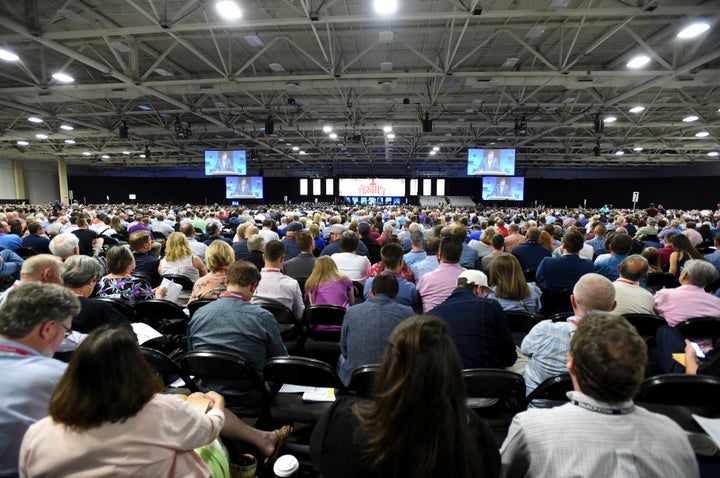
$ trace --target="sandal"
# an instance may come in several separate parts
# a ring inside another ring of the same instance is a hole
[[[274,430],[278,437],[278,441],[275,446],[275,449],[272,455],[268,456],[264,461],[265,464],[270,464],[274,463],[277,459],[281,448],[284,444],[286,440],[290,437],[294,430],[291,425],[286,425],[278,429]]]

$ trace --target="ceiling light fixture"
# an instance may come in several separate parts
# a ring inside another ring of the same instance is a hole
[[[0,49],[0,59],[10,62],[18,61],[19,60],[19,56],[15,54],[15,53],[9,50],[5,49]]]
[[[82,155],[85,156],[91,156],[92,154],[92,153],[88,151],[86,151],[82,152]]]
[[[629,109],[629,112],[637,114],[638,113],[640,113],[645,110],[645,107],[643,106],[636,106]]]
[[[383,131],[384,133],[388,133],[392,132],[392,127],[388,125],[387,125],[383,127]]]
[[[216,2],[216,8],[222,17],[228,20],[235,20],[239,19],[242,15],[240,8],[236,2],[228,0],[225,0]]]
[[[249,45],[255,47],[260,47],[264,46],[264,42],[256,35],[247,35],[243,37]]]
[[[615,155],[620,156],[624,155],[624,151],[620,150],[619,150],[615,152]]]
[[[285,71],[283,66],[279,63],[271,63],[268,65],[271,70],[275,72],[281,72]]]
[[[43,140],[44,140],[48,139],[48,135],[43,133],[39,133],[34,136],[38,139]]]
[[[707,153],[707,155],[710,157],[718,157],[719,154],[718,151],[712,151]]]
[[[44,120],[38,117],[32,116],[30,117],[28,117],[28,121],[35,123],[42,123],[43,121]]]
[[[441,149],[437,146],[434,146],[432,149],[432,150],[437,152],[438,151]]]
[[[129,155],[132,153],[129,151],[122,151],[122,154],[125,155]]]
[[[66,139],[63,141],[67,144],[76,144],[76,141],[73,139]]]
[[[329,133],[332,132],[332,126],[328,125],[323,125],[322,129],[325,133]]]
[[[329,136],[329,138],[335,140],[333,139],[337,139],[338,135],[335,133],[330,133]]]
[[[388,133],[386,137],[391,140],[394,139],[395,139],[396,135],[393,133]]]
[[[374,0],[373,3],[376,13],[384,15],[394,13],[397,9],[397,0]]]
[[[700,118],[698,116],[694,115],[690,115],[686,117],[682,119],[682,121],[687,123],[696,121]]]
[[[28,146],[29,144],[29,142],[25,140],[18,140],[16,144],[19,146]]]
[[[110,159],[110,156],[106,154],[104,154],[100,157],[103,159]]]
[[[640,152],[644,150],[645,149],[641,146],[635,146],[633,149],[633,151],[638,152]]]
[[[634,69],[638,69],[643,67],[650,63],[651,59],[648,55],[638,55],[627,61],[629,62],[625,65],[629,68]]]
[[[684,39],[689,39],[694,38],[709,30],[710,26],[708,23],[702,22],[697,22],[688,26],[683,29],[677,34],[677,38]]]
[[[75,81],[75,79],[71,76],[66,73],[62,72],[56,72],[51,75],[54,79],[63,83],[71,83]]]
[[[429,155],[433,156],[437,154],[437,151],[433,150],[432,149],[429,153]]]
[[[711,134],[709,132],[705,131],[701,131],[695,134],[695,136],[699,138],[702,138],[707,137]]]
[[[294,151],[299,151],[299,147],[297,146],[293,146],[292,149]]]
[[[612,123],[618,120],[617,119],[617,118],[613,116],[606,116],[603,121],[605,124]]]
[[[74,127],[70,125],[64,124],[63,123],[60,127],[60,129],[67,131],[71,131],[74,130]]]

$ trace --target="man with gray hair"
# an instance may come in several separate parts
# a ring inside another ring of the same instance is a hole
[[[35,282],[52,283],[62,285],[61,273],[62,261],[56,256],[48,254],[39,254],[28,258],[22,265],[20,272],[20,280],[16,281],[11,287],[0,294],[0,305],[4,302],[11,290],[21,285],[28,283]]]
[[[596,311],[588,314],[577,326],[566,356],[566,367],[570,374],[574,391],[568,393],[570,403],[547,410],[532,409],[514,416],[507,436],[501,448],[503,476],[515,477],[626,476],[651,477],[680,476],[691,478],[699,476],[697,461],[686,434],[672,419],[649,411],[634,404],[633,400],[644,378],[647,359],[647,349],[644,341],[628,321],[614,314]]]
[[[18,458],[22,438],[29,425],[48,415],[48,404],[56,384],[64,372],[66,364],[51,358],[71,328],[73,316],[80,311],[80,303],[73,293],[59,285],[46,283],[30,283],[11,290],[5,302],[0,308],[0,377],[5,391],[0,396],[0,476],[17,476]]]
[[[653,314],[653,307],[654,299],[652,293],[639,284],[647,278],[649,266],[647,259],[638,254],[633,254],[624,259],[618,266],[620,277],[613,282],[615,290],[617,305],[614,312],[621,315],[632,313],[638,313]]]
[[[411,231],[409,240],[411,248],[408,252],[404,254],[404,261],[407,266],[410,267],[423,260],[428,256],[424,248],[425,238],[420,228],[411,228]]]
[[[52,254],[61,258],[63,261],[69,257],[80,253],[79,244],[79,239],[74,234],[68,233],[64,233],[56,236],[51,240],[49,247]]]
[[[717,279],[718,273],[714,265],[703,259],[693,259],[686,261],[679,277],[680,287],[673,289],[666,288],[657,292],[654,297],[654,309],[655,313],[665,318],[669,325],[674,326],[687,319],[695,317],[720,317],[720,298],[704,291],[704,287]]]
[[[523,340],[521,346],[521,351],[529,357],[525,372],[526,393],[528,394],[547,378],[567,372],[566,362],[572,336],[577,328],[577,324],[589,312],[593,310],[610,312],[615,308],[615,290],[612,283],[607,278],[595,273],[589,273],[582,276],[575,285],[571,297],[571,303],[574,314],[563,322],[542,321],[533,327]]]

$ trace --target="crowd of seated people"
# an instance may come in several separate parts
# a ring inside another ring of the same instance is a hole
[[[74,205],[68,208],[12,205],[0,206],[0,243],[9,246],[0,253],[0,265],[15,264],[12,290],[29,283],[64,284],[86,309],[75,314],[71,329],[86,335],[103,324],[129,324],[114,308],[94,302],[94,297],[114,297],[133,302],[166,297],[167,288],[159,285],[163,275],[184,275],[194,287],[177,302],[183,306],[200,299],[214,301],[196,312],[190,323],[189,347],[236,351],[252,362],[259,374],[266,358],[288,354],[273,316],[262,305],[283,305],[301,322],[307,305],[330,304],[345,308],[337,370],[346,385],[355,367],[380,360],[386,341],[398,324],[417,311],[441,317],[462,360],[475,367],[503,367],[523,374],[528,395],[545,379],[569,371],[567,359],[576,329],[591,311],[658,314],[673,327],[688,318],[702,316],[720,317],[720,292],[716,286],[720,261],[719,211],[648,211],[535,208],[492,209],[482,208],[391,206],[354,207],[322,204],[274,205],[240,208],[151,205]],[[522,311],[533,315],[537,323],[516,348],[504,311]],[[234,314],[253,318],[253,329],[229,330],[216,324]],[[568,316],[543,320],[550,304],[566,291]],[[650,276],[666,273],[676,276],[677,283],[660,290],[644,287]],[[685,342],[663,341],[675,353],[685,353]],[[10,253],[24,247],[32,252],[15,260]],[[381,461],[365,465],[382,469],[396,465]],[[688,373],[705,370],[690,359]],[[476,355],[477,348],[494,352]]]

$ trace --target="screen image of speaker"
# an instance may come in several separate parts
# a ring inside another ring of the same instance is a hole
[[[241,199],[245,198],[250,199],[263,199],[263,178],[259,176],[254,176],[250,177],[228,177],[225,179],[226,183],[226,199]]]
[[[492,149],[468,148],[468,161],[467,174],[471,176],[475,175],[514,176],[515,172],[515,149]]]
[[[219,151],[209,150],[205,152],[205,175],[210,176],[233,176],[231,175],[243,176],[247,174],[246,167],[246,150],[235,150]]]

